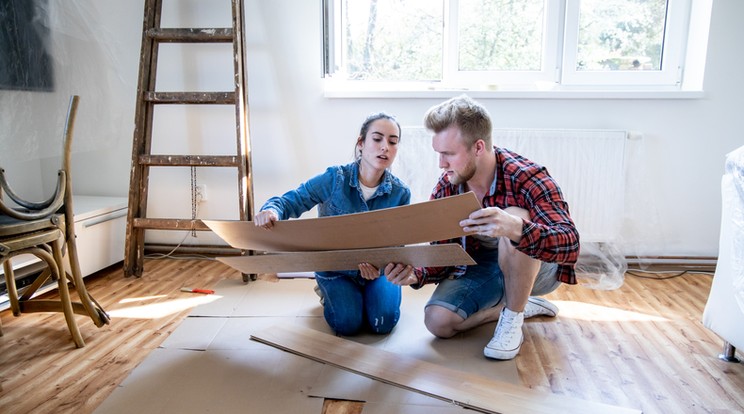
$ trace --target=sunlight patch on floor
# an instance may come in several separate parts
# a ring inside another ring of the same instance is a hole
[[[126,298],[119,301],[118,303],[123,304],[137,302],[149,301],[167,297],[167,295],[152,295],[154,296],[149,296],[130,298]]]
[[[157,303],[137,306],[133,306],[112,310],[107,312],[111,318],[144,319],[155,319],[181,312],[199,305],[209,303],[221,298],[223,296],[211,294],[213,295],[202,295],[185,299],[178,299]]]
[[[669,319],[655,315],[592,304],[573,301],[551,301],[559,307],[559,317],[591,321],[619,321],[668,321]]]

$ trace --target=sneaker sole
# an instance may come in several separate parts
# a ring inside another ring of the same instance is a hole
[[[491,359],[502,360],[510,360],[515,358],[518,354],[521,348],[521,343],[516,349],[510,350],[497,350],[487,347],[484,348],[484,356]]]
[[[539,307],[544,310],[529,316],[525,316],[525,318],[531,318],[539,316],[556,317],[558,313],[558,309],[555,305],[547,306],[544,304],[549,303],[547,300],[540,298],[532,298],[532,296],[529,300],[530,303]]]

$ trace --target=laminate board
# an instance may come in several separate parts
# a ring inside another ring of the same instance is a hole
[[[473,192],[404,206],[344,215],[315,218],[282,220],[275,222],[272,230],[255,226],[252,221],[218,220],[203,220],[204,224],[231,246],[238,249],[275,252],[338,250],[359,249],[398,246],[458,238],[466,234],[459,225],[460,221],[468,217],[470,213],[480,208],[480,204]]]
[[[590,413],[640,413],[639,410],[615,406],[535,391],[503,382],[495,381],[423,361],[399,355],[312,330],[296,327],[275,326],[251,336],[253,340],[299,355],[387,383],[487,413],[514,414],[527,412],[534,413],[569,413],[573,414]]]
[[[369,263],[382,270],[388,263],[399,263],[408,264],[416,267],[435,266],[474,265],[476,263],[459,244],[439,244],[437,245],[419,245],[368,249],[278,253],[260,254],[248,256],[230,256],[216,258],[220,261],[239,271],[249,274],[312,271],[336,271],[356,269],[360,263]]]

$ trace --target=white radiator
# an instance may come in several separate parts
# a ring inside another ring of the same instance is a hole
[[[624,217],[625,201],[625,178],[626,144],[629,134],[625,131],[613,130],[529,129],[496,129],[493,133],[493,145],[509,149],[545,166],[560,186],[569,205],[571,215],[580,233],[582,243],[595,242],[617,242]],[[393,166],[393,172],[408,184],[412,191],[412,203],[427,200],[440,174],[437,154],[431,149],[431,133],[420,127],[404,127],[397,160]]]

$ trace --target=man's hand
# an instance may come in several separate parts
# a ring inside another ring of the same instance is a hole
[[[254,221],[255,225],[263,228],[270,229],[273,227],[275,221],[278,221],[278,217],[275,211],[271,210],[266,210],[258,212],[255,216]]]
[[[522,218],[511,214],[497,207],[487,207],[471,213],[468,219],[463,220],[459,223],[465,232],[494,238],[501,237],[506,237],[517,244],[521,239],[523,222]]]

